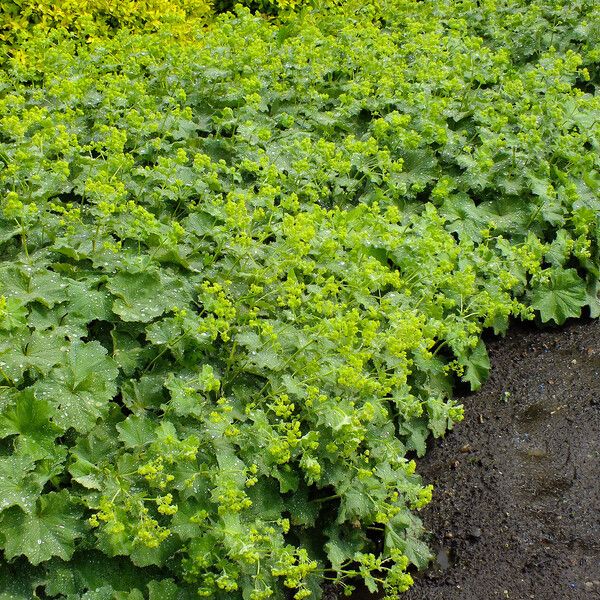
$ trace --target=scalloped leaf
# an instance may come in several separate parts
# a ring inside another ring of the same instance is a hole
[[[64,365],[54,369],[46,379],[35,384],[36,396],[45,400],[54,408],[52,418],[53,422],[65,429],[72,427],[77,431],[85,433],[91,430],[97,419],[108,411],[110,401],[118,391],[115,382],[118,370],[113,360],[107,356],[107,351],[98,341],[73,344],[70,348]]]
[[[10,559],[20,555],[25,555],[34,566],[55,556],[68,560],[73,556],[75,540],[83,535],[83,523],[80,510],[72,504],[68,492],[64,490],[58,493],[52,492],[40,497],[35,508],[30,514],[17,507],[10,508],[4,513],[0,522],[0,532],[4,538],[3,546],[6,557]]]
[[[540,313],[541,321],[546,322],[552,320],[559,324],[564,323],[567,318],[580,316],[582,307],[588,303],[588,294],[585,283],[579,276],[575,269],[566,269],[551,268],[549,272],[549,280],[547,284],[539,285],[531,291],[531,306]]]

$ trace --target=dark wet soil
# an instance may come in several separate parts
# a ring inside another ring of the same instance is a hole
[[[488,346],[492,364],[491,377],[480,392],[464,398],[465,420],[443,439],[434,442],[418,468],[424,479],[436,486],[433,502],[421,512],[426,528],[431,531],[429,542],[439,558],[401,600],[487,600],[496,598],[522,600],[600,599],[600,321],[579,322],[557,329],[538,330],[531,326],[514,326],[504,339],[492,340]]]

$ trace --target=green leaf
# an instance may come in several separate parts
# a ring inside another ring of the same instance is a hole
[[[113,347],[112,357],[125,375],[131,376],[137,367],[141,364],[146,351],[137,340],[126,332],[122,332],[114,328],[111,332]]]
[[[88,591],[81,595],[81,600],[117,600],[117,593],[113,587],[108,585],[101,585],[103,586]],[[122,597],[118,599],[122,600]]]
[[[431,553],[426,543],[425,543],[416,536],[407,536],[404,546],[403,552],[414,566],[415,565],[418,569],[424,569],[429,563],[432,557]]]
[[[46,591],[49,595],[56,596],[64,593],[70,599],[72,594],[76,598],[86,590],[96,590],[106,588],[112,590],[109,599],[114,600],[114,591],[129,591],[133,589],[144,589],[147,582],[159,577],[160,573],[155,569],[142,569],[135,567],[127,557],[111,558],[95,550],[87,550],[76,552],[68,563],[56,558],[47,563],[47,582]]]
[[[330,526],[325,529],[328,540],[325,544],[327,555],[333,569],[338,571],[345,562],[353,559],[354,555],[364,547],[365,540],[365,536],[364,532],[357,528],[345,526],[340,527],[336,526]]]
[[[291,491],[294,492],[298,489],[300,478],[297,472],[291,468],[289,464],[285,464],[273,469],[272,474],[279,483],[281,493],[284,494]]]
[[[361,522],[365,519],[370,519],[377,510],[379,500],[383,501],[386,494],[385,488],[377,478],[372,476],[368,476],[360,479],[358,477],[348,478],[338,486],[337,490],[341,497],[338,513],[337,522],[341,524],[347,521],[352,521],[357,520]]]
[[[119,440],[123,442],[126,448],[130,448],[141,447],[152,442],[156,437],[154,433],[155,426],[152,421],[143,417],[134,415],[130,415],[126,420],[116,425],[116,427],[119,432]]]
[[[113,303],[112,309],[125,322],[149,322],[175,306],[186,305],[190,298],[188,286],[182,278],[162,278],[158,273],[145,271],[137,273],[121,272],[109,280],[107,287],[116,298]]]
[[[178,587],[172,579],[166,579],[161,581],[152,581],[148,584],[149,596],[148,600],[180,600],[181,596]]]
[[[26,512],[31,512],[37,499],[41,493],[46,479],[33,471],[35,464],[30,458],[19,456],[11,456],[0,459],[0,511],[12,506],[19,506]]]
[[[123,401],[129,410],[137,414],[146,410],[157,409],[165,402],[164,384],[165,376],[160,374],[153,374],[149,375],[143,375],[137,380],[132,379],[123,383],[121,390],[123,397]]]
[[[443,399],[438,397],[430,397],[425,402],[426,407],[429,419],[428,426],[434,437],[438,438],[444,435],[450,427],[452,423],[448,414],[451,405]]]
[[[31,600],[35,598],[34,593],[35,588],[43,582],[43,574],[40,570],[33,567],[24,559],[17,559],[10,562],[0,561],[0,600]]]
[[[192,416],[201,417],[204,413],[208,402],[204,395],[200,391],[200,387],[197,373],[189,376],[181,376],[177,377],[171,374],[165,382],[165,387],[169,390],[171,398],[168,403],[169,409],[179,416]]]
[[[162,566],[176,552],[180,549],[180,540],[175,536],[170,536],[156,548],[150,548],[141,544],[136,544],[132,549],[130,553],[130,559],[134,565],[139,567]]]
[[[318,421],[320,425],[326,426],[334,432],[338,432],[352,425],[352,419],[351,412],[347,406],[339,405],[327,405],[326,409],[320,412]]]
[[[270,478],[261,477],[256,485],[252,486],[248,491],[248,495],[252,502],[252,511],[258,518],[268,520],[275,520],[281,517],[283,511],[287,508],[281,496],[277,482]]]
[[[19,380],[27,370],[32,369],[42,376],[47,375],[53,367],[61,362],[66,343],[63,337],[49,333],[43,333],[33,332],[30,336],[13,337],[5,344],[0,345],[0,367],[14,380]]]
[[[296,483],[294,490],[294,494],[285,498],[285,508],[290,514],[291,521],[293,525],[300,525],[304,528],[313,528],[319,515],[320,507],[319,503],[313,501],[309,496],[309,490],[305,483]]]
[[[52,308],[48,308],[39,304],[32,304],[28,320],[28,325],[39,332],[45,332],[52,330],[51,334],[55,334],[60,337],[75,341],[79,340],[89,334],[87,327],[88,322],[81,318],[69,313],[67,306],[63,303]]]
[[[177,339],[183,337],[184,329],[179,321],[171,318],[163,318],[153,323],[146,328],[146,337],[148,341],[157,346],[168,345],[171,351],[175,350],[177,355],[183,355],[182,351],[178,351],[178,345],[183,349],[183,344],[178,344],[174,344]]]
[[[271,371],[277,371],[282,369],[284,362],[281,354],[276,351],[272,348],[267,347],[260,351],[250,353],[249,362],[255,366],[258,370],[257,372],[260,373],[267,369]],[[252,372],[249,368],[248,370]]]
[[[406,510],[403,510],[394,517],[386,525],[384,537],[385,552],[388,553],[394,548],[399,549],[402,553],[406,555],[410,562],[419,569],[424,569],[433,557],[426,544],[421,541],[423,531],[423,527],[421,521],[418,517]]]
[[[195,523],[191,520],[199,511],[203,510],[210,511],[210,503],[208,500],[198,499],[198,495],[190,498],[184,503],[180,507],[178,511],[174,516],[171,522],[170,528],[172,532],[178,535],[181,539],[185,541],[200,537],[202,534],[202,525]]]
[[[204,212],[196,211],[187,216],[182,223],[188,233],[192,233],[201,238],[209,234],[215,225],[215,218]]]
[[[445,217],[448,222],[446,225],[446,230],[458,233],[461,239],[481,240],[481,230],[485,228],[487,224],[486,214],[482,214],[471,198],[466,194],[457,194],[452,195],[446,199],[440,209],[440,214]]]
[[[38,382],[35,386],[37,396],[46,400],[54,407],[53,422],[65,429],[71,427],[82,433],[88,432],[94,425],[97,419],[108,411],[110,401],[116,393],[117,389],[115,383],[118,371],[113,360],[107,356],[107,351],[98,341],[86,343],[73,343],[67,354],[65,365],[54,369],[45,380]]]
[[[5,221],[4,219],[0,219],[0,244],[3,244],[8,241],[17,236],[21,231],[21,227],[15,225],[14,221],[12,222]]]
[[[56,555],[64,560],[69,560],[73,554],[75,540],[82,535],[83,529],[80,512],[71,502],[68,492],[64,490],[58,493],[52,492],[40,497],[33,513],[25,513],[21,508],[15,507],[8,509],[3,515],[0,525],[0,530],[5,537],[4,548],[6,557],[10,559],[16,556],[25,555],[32,564],[36,565]]]
[[[592,318],[596,318],[600,317],[600,280],[592,276],[588,276],[588,283],[586,289],[588,304],[590,308],[590,315]]]
[[[403,151],[404,167],[403,171],[395,176],[400,181],[406,181],[412,184],[415,183],[425,184],[431,181],[437,176],[439,168],[438,163],[432,151],[428,149],[420,148],[415,150],[407,150]]]
[[[537,285],[531,292],[531,304],[532,308],[539,311],[542,322],[554,321],[558,324],[563,324],[568,317],[580,317],[582,307],[588,303],[587,292],[585,282],[580,278],[575,269],[566,269],[551,268],[544,272],[550,277],[547,283]]]
[[[520,196],[508,196],[500,195],[495,200],[484,202],[477,208],[481,218],[485,218],[487,222],[493,222],[495,225],[495,231],[505,233],[510,233],[513,238],[523,238],[527,230],[527,225],[531,208],[526,204],[524,204]]]
[[[11,264],[0,269],[0,296],[4,294],[5,298],[14,297],[24,304],[39,302],[49,308],[67,299],[67,287],[70,280],[50,271],[42,270],[32,272],[16,265]]]
[[[23,302],[18,298],[5,298],[0,295],[0,330],[9,331],[21,328],[26,324],[27,310],[23,305]]]
[[[399,426],[399,433],[405,444],[407,449],[415,451],[418,457],[422,457],[425,453],[426,449],[426,440],[429,435],[428,420],[424,418],[414,418],[410,420],[402,421]]]
[[[545,255],[546,261],[555,267],[562,267],[568,259],[570,254],[569,244],[572,240],[567,231],[563,230],[559,230],[553,242],[551,243],[549,248]]]
[[[83,282],[73,282],[68,288],[68,311],[71,317],[79,317],[83,322],[88,323],[93,320],[101,320],[110,321],[113,317],[111,309],[111,298],[107,291],[103,289],[97,289],[98,282],[96,278],[91,281]]]
[[[560,226],[564,224],[564,210],[560,199],[555,194],[550,196],[547,192],[548,186],[548,180],[546,177],[538,178],[534,176],[530,176],[531,187],[533,192],[539,199],[536,204],[532,204],[532,208],[542,216],[544,223],[549,223],[555,226]]]
[[[85,488],[101,490],[104,480],[103,468],[106,464],[111,462],[116,451],[114,430],[108,425],[103,423],[95,428],[85,437],[81,437],[75,446],[70,450],[71,460],[69,470],[74,480]]]
[[[27,448],[29,458],[35,460],[53,457],[56,437],[62,432],[60,428],[50,422],[52,410],[48,402],[35,396],[33,388],[28,388],[16,395],[11,405],[0,413],[0,439],[12,435],[18,435],[16,446],[17,450],[21,450],[21,447]]]
[[[50,408],[47,402],[36,399],[33,388],[28,388],[17,395],[8,410],[4,409],[0,415],[0,439],[10,435],[19,434],[25,435],[38,432],[48,422],[50,414]]]
[[[148,322],[161,315],[165,311],[161,300],[162,296],[161,281],[158,274],[145,272],[137,273],[121,272],[110,280],[107,287],[117,298],[113,304],[113,311],[125,321],[131,321]]]
[[[459,363],[465,368],[465,372],[461,379],[469,383],[472,391],[479,389],[488,376],[490,369],[490,363],[488,354],[484,343],[480,340],[472,353],[467,356],[463,356],[459,357]]]

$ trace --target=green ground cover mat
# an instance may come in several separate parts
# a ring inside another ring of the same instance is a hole
[[[460,380],[476,390],[490,371],[482,331],[505,332],[512,317],[560,323],[583,312],[599,316],[600,220],[600,13],[595,1],[385,1],[255,6],[214,14],[202,3],[178,3],[164,19],[157,1],[142,15],[122,4],[117,15],[91,1],[85,16],[57,12],[60,3],[18,4],[4,16],[0,81],[0,599],[179,600],[201,596],[218,599],[319,598],[325,580],[350,593],[359,580],[393,598],[412,584],[411,569],[425,567],[429,558],[417,512],[433,495],[414,469],[429,436],[441,436],[463,417],[451,389]]]

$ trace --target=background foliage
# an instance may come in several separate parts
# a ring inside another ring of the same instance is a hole
[[[26,35],[33,30],[40,32],[46,29],[63,29],[74,34],[81,39],[99,35],[105,36],[118,29],[155,30],[164,22],[194,25],[198,19],[207,19],[211,16],[213,7],[208,0],[121,0],[117,2],[110,0],[43,0],[3,0],[0,18],[0,40],[14,41],[16,36]]]
[[[597,2],[418,2],[394,0],[323,8],[282,6],[281,21],[253,14],[245,7],[198,21],[204,5],[179,4],[167,15],[158,3],[86,4],[86,15],[59,14],[55,4],[21,5],[11,14],[25,29],[11,28],[0,77],[0,493],[0,597],[116,598],[282,598],[288,588],[296,598],[318,597],[324,579],[351,588],[357,575],[372,589],[382,585],[390,596],[410,586],[409,566],[423,567],[428,559],[416,511],[431,499],[431,490],[415,472],[414,456],[424,454],[428,435],[440,436],[463,415],[450,393],[458,378],[477,389],[490,369],[481,331],[505,332],[512,316],[559,323],[584,311],[599,316],[599,18]]]

